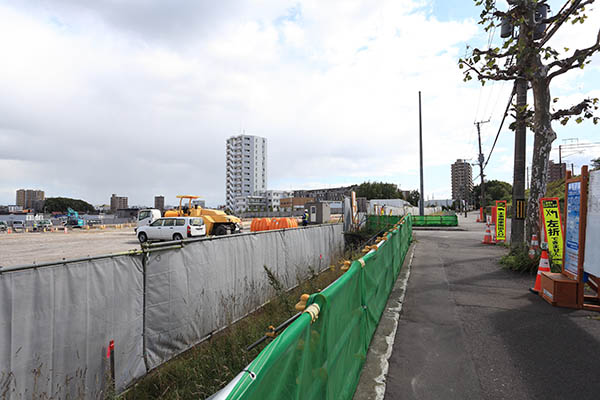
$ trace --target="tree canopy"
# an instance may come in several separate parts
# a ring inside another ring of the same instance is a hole
[[[358,197],[365,197],[369,200],[374,199],[394,199],[403,198],[402,193],[396,184],[391,183],[377,182],[364,182],[359,185],[356,191]]]
[[[68,208],[72,208],[74,210],[78,212],[95,212],[94,206],[82,200],[62,197],[55,197],[53,198],[47,198],[44,204],[44,208],[46,212],[65,212],[66,214]]]
[[[486,32],[501,27],[502,43],[495,47],[490,39],[487,49],[468,47],[466,57],[459,59],[459,66],[464,72],[464,80],[468,81],[475,77],[483,84],[488,81],[518,81],[529,84],[533,93],[533,102],[526,102],[527,85],[515,85],[514,94],[518,86],[523,93],[520,105],[514,105],[513,110],[521,127],[525,124],[534,131],[534,138],[531,171],[531,186],[527,209],[527,239],[534,233],[539,234],[539,201],[546,191],[548,180],[547,172],[552,144],[557,136],[551,124],[556,120],[564,125],[573,118],[578,124],[587,118],[596,123],[600,122],[600,118],[594,115],[600,104],[598,98],[583,98],[577,103],[564,104],[551,96],[550,86],[553,79],[572,70],[585,68],[591,61],[590,57],[600,50],[600,32],[589,40],[589,46],[577,49],[566,47],[555,48],[548,44],[552,38],[565,23],[584,24],[595,0],[568,0],[555,15],[547,16],[549,8],[547,0],[510,0],[508,9],[499,9],[506,4],[490,0],[475,0],[475,4],[482,8],[479,24],[483,25]]]
[[[510,202],[512,197],[512,185],[506,182],[497,180],[493,180],[484,182],[485,196],[485,202],[487,206],[494,205],[496,200],[505,200]],[[472,193],[476,203],[476,207],[480,207],[480,196],[481,186],[476,184],[473,188]]]

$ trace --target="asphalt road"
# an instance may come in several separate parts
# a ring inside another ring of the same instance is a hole
[[[497,261],[506,251],[504,247],[481,245],[485,225],[473,223],[475,217],[470,215],[467,222],[461,217],[460,225],[468,230],[463,232],[427,231],[414,232],[417,242],[405,299],[397,329],[386,380],[385,399],[600,399],[600,314],[553,307],[527,290],[534,282],[534,276],[516,274],[502,269]]]

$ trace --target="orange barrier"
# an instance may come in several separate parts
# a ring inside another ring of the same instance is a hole
[[[539,264],[534,287],[529,289],[532,293],[538,294],[541,290],[541,272],[551,272],[548,258],[548,254],[545,248],[542,252]]]
[[[298,221],[294,218],[286,218],[254,218],[251,223],[250,227],[250,231],[253,232],[280,229],[285,229],[294,228],[298,227]]]

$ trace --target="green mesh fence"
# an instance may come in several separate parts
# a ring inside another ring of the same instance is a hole
[[[381,243],[378,249],[367,254],[360,260],[353,261],[348,271],[328,287],[310,297],[307,305],[316,304],[320,307],[318,318],[313,322],[310,314],[305,312],[263,350],[239,377],[238,383],[227,385],[227,399],[351,399],[356,388],[371,339],[401,268],[412,238],[412,219],[410,214],[387,234],[387,240]]]
[[[454,226],[458,226],[458,219],[456,215],[445,215],[441,216],[412,216],[412,220],[413,226],[429,226],[433,227]],[[397,216],[381,215],[369,215],[367,218],[366,229],[373,231],[378,231],[383,229],[387,229],[399,221],[401,217]]]

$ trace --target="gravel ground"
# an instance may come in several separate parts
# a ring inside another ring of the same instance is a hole
[[[133,228],[124,228],[120,229],[108,228],[104,230],[96,229],[88,230],[70,229],[66,235],[63,231],[55,232],[23,232],[8,234],[0,231],[0,267],[4,267],[56,261],[92,256],[112,254],[134,249],[141,249]],[[244,232],[249,232],[251,220],[244,220],[242,224]]]
[[[39,233],[35,232],[6,234],[0,232],[0,266],[4,267],[56,261],[84,257],[116,253],[133,249],[141,249],[133,228],[111,229],[103,230],[71,230],[66,234],[62,232],[49,232]]]

